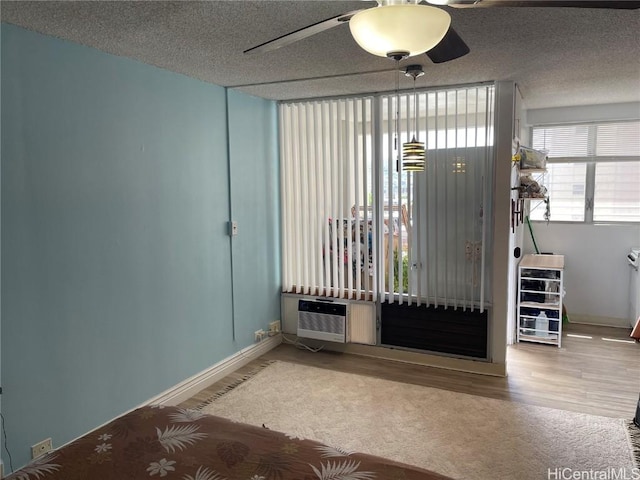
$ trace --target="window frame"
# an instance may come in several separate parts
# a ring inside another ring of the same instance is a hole
[[[567,124],[546,124],[534,125],[529,127],[529,138],[533,139],[534,128],[547,128],[560,126],[581,125],[589,125],[588,151],[591,155],[586,156],[566,157],[549,157],[546,164],[577,163],[586,163],[585,184],[584,220],[577,220],[573,221],[565,220],[553,220],[553,217],[548,220],[531,219],[532,222],[541,223],[595,225],[640,225],[640,221],[622,221],[606,220],[594,221],[593,215],[594,210],[596,166],[601,163],[620,162],[640,162],[640,155],[622,156],[595,156],[595,141],[597,133],[597,126],[614,123],[622,123],[618,121],[604,121],[600,122],[579,122]],[[640,120],[627,120],[631,123],[640,122]],[[551,197],[551,210],[553,213],[553,200]],[[539,204],[533,208],[541,208]],[[533,210],[530,204],[529,211]],[[544,184],[544,174],[543,175],[543,186]]]

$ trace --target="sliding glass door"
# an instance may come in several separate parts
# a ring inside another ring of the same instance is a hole
[[[385,302],[484,310],[490,297],[490,277],[487,273],[490,257],[492,205],[494,85],[473,86],[417,92],[418,108],[417,133],[415,129],[414,94],[392,94],[369,97],[286,103],[280,104],[283,246],[283,290],[287,292],[343,298],[368,299]],[[415,136],[426,145],[426,169],[422,172],[405,172],[401,159],[402,144]]]

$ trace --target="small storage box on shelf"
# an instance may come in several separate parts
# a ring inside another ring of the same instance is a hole
[[[517,338],[518,342],[524,341],[549,344],[561,346],[562,328],[564,255],[536,255],[532,254],[524,256],[519,265],[519,272],[518,283],[519,287],[517,312],[518,318]]]

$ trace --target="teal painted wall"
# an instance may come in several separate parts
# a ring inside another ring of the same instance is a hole
[[[275,104],[236,93],[226,94],[226,89],[123,58],[3,24],[2,39],[1,298],[1,372],[4,390],[2,406],[14,468],[28,462],[29,446],[50,435],[58,446],[253,343],[253,332],[279,316],[279,263],[277,147]],[[231,240],[226,231],[230,212],[239,220],[241,235]],[[247,171],[258,177],[250,186],[244,180]],[[254,241],[264,239],[256,249]]]
[[[277,109],[274,102],[229,91],[229,111],[230,153],[231,217],[238,222],[238,235],[233,237],[234,309],[236,319],[246,319],[248,322],[237,322],[236,338],[245,344],[254,341],[254,331],[260,328],[268,329],[268,323],[280,319],[280,296],[281,292],[280,265],[279,170],[277,135]],[[256,328],[250,328],[250,319],[267,319]],[[265,149],[260,151],[256,147]]]

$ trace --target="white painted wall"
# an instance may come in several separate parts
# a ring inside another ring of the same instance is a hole
[[[535,237],[540,251],[565,255],[565,273],[564,282],[566,293],[564,300],[571,321],[628,327],[630,323],[628,318],[630,268],[625,257],[632,246],[640,246],[640,225],[597,225],[532,222]],[[524,252],[535,253],[530,235],[526,231],[524,241]]]
[[[515,251],[516,247],[522,248],[522,234],[523,228],[521,223],[512,227],[509,237],[508,297],[507,328],[507,346],[516,343],[517,317],[517,269],[521,256],[516,258]],[[523,127],[523,120],[525,113],[522,96],[517,84],[514,93],[514,99],[513,103],[514,107],[514,118],[512,135],[514,139],[518,138],[524,146],[528,144],[523,138],[523,131],[527,134],[527,129]],[[512,166],[511,171],[510,187],[514,188],[520,185],[520,177],[518,169]],[[518,190],[510,190],[510,199],[516,203],[518,199]]]
[[[565,255],[565,303],[571,322],[589,323],[629,327],[629,294],[630,268],[627,264],[626,256],[632,246],[640,246],[640,225],[607,225],[533,222],[534,232],[540,251]],[[616,121],[640,118],[640,102],[633,103],[551,108],[526,111],[524,128],[528,129],[532,125],[571,123],[597,121]],[[524,231],[523,253],[535,253],[529,232]]]
[[[523,124],[530,125],[553,124],[585,122],[598,121],[610,121],[633,120],[640,118],[640,102],[630,102],[628,103],[609,104],[566,107],[562,107],[539,109],[529,109],[526,113],[526,120]]]
[[[508,318],[515,315],[514,307],[516,294],[516,278],[508,272],[513,269],[512,251],[514,240],[512,235],[510,218],[512,191],[512,181],[511,150],[514,131],[515,83],[510,81],[496,82],[495,129],[496,133],[495,150],[494,186],[493,231],[493,263],[491,267],[492,281],[492,301],[493,307],[490,313],[489,352],[492,363],[506,367],[506,347],[508,340]]]

